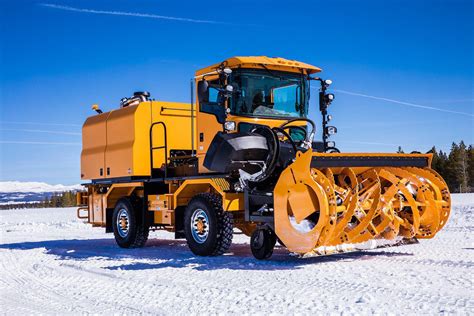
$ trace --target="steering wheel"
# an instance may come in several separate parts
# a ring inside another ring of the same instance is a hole
[[[279,126],[279,129],[283,129],[295,128],[304,131],[304,136],[305,134],[304,140],[299,143],[299,145],[307,149],[311,148],[311,146],[316,129],[316,127],[315,123],[311,120],[307,118],[296,118],[288,121]],[[303,121],[309,123],[311,126],[311,131],[309,134],[306,130],[306,129],[300,126],[291,125],[291,123],[293,123],[297,121]],[[294,145],[294,141],[293,141],[290,136],[289,138]],[[288,134],[283,134],[287,137]]]

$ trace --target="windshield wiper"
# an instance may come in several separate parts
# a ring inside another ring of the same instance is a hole
[[[276,74],[263,64],[260,64],[269,74],[280,79],[281,80],[285,79],[284,78],[280,76],[277,74]]]

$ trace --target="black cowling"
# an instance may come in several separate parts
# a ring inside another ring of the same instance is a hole
[[[231,133],[218,132],[215,136],[210,145],[205,157],[203,164],[209,170],[222,173],[230,173],[242,169],[250,173],[253,173],[261,169],[248,161],[259,161],[266,162],[269,154],[269,150],[266,138],[259,134],[247,132]]]

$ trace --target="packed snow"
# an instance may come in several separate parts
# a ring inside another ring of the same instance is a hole
[[[188,249],[184,240],[173,240],[173,234],[165,232],[153,232],[145,248],[131,250],[117,248],[111,234],[106,234],[102,228],[94,228],[75,219],[75,208],[6,210],[1,211],[0,270],[0,305],[2,314],[151,314],[165,315],[222,313],[239,314],[312,314],[316,313],[349,314],[385,313],[408,314],[437,314],[441,313],[474,314],[473,268],[474,264],[474,194],[453,195],[453,209],[448,224],[433,240],[422,240],[418,244],[305,259],[293,257],[283,248],[276,247],[274,256],[268,261],[258,261],[252,257],[245,235],[236,235],[229,253],[219,257],[196,257]]]

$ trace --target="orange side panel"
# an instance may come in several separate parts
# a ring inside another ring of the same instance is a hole
[[[106,159],[106,178],[129,176],[133,175],[133,145],[135,136],[134,129],[134,117],[133,113],[137,110],[137,106],[132,106],[111,112],[107,121],[107,145],[105,161]]]
[[[106,137],[106,120],[110,113],[110,112],[89,117],[85,122],[82,129],[82,140],[83,148],[81,154],[81,179],[97,179],[105,177],[105,159]]]

